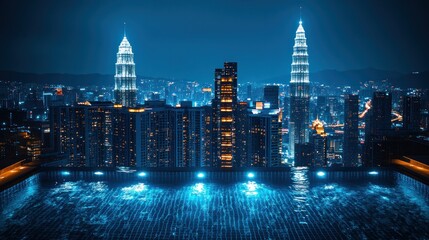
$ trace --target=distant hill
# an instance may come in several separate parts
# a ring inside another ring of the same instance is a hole
[[[64,74],[52,73],[42,74],[26,73],[10,71],[0,71],[0,80],[11,81],[19,81],[25,83],[50,84],[62,84],[72,86],[92,86],[90,85],[99,86],[113,86],[113,75],[105,74]]]
[[[397,78],[393,79],[392,82],[395,86],[401,86],[404,88],[411,87],[418,88],[429,89],[429,71],[425,71],[423,72],[406,74]]]
[[[108,86],[113,87],[114,83],[114,74],[99,74],[95,73],[91,74],[71,74],[49,73],[41,74],[31,73],[27,73],[11,71],[0,71],[0,80],[9,81],[17,81],[25,83],[50,84],[60,84],[68,86]],[[172,81],[168,78],[158,77],[153,77],[143,76],[137,75],[137,79],[149,79],[163,81]],[[175,81],[188,81],[185,79],[175,79]]]
[[[332,86],[346,86],[359,87],[360,82],[371,81],[379,82],[386,79],[396,87],[407,88],[429,88],[429,71],[421,72],[417,74],[410,73],[404,74],[399,72],[382,70],[367,68],[368,69],[350,70],[346,71],[328,70],[319,71],[319,72],[310,73],[310,82],[317,82]],[[289,82],[290,75],[287,75],[265,80],[266,83],[273,82]]]
[[[397,72],[389,71],[385,71],[381,70],[368,68],[369,69],[351,70],[346,71],[326,70],[318,72],[312,74],[310,81],[314,81],[327,84],[333,86],[340,86],[349,85],[355,87],[359,86],[359,82],[372,81],[377,81],[388,80],[393,83],[391,80],[402,76],[404,74]]]
[[[429,71],[426,71],[418,73],[411,73],[405,74],[393,71],[388,71],[369,68],[365,69],[343,71],[331,70],[326,70],[310,73],[310,82],[317,82],[336,87],[349,86],[356,88],[358,87],[360,82],[370,81],[374,81],[378,82],[386,79],[396,87],[407,88],[425,88],[429,89]],[[42,74],[26,73],[10,71],[0,71],[0,80],[15,81],[20,81],[26,83],[51,84],[60,84],[74,86],[113,86],[114,83],[113,78],[114,78],[113,74],[60,74],[54,73]],[[288,83],[291,75],[285,75],[277,77],[266,79],[261,82],[265,83]],[[138,79],[147,78],[165,80],[169,80],[165,78],[158,78],[138,76]]]

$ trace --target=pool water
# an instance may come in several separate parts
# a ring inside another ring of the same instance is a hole
[[[172,184],[159,183],[145,179],[139,179],[124,181],[110,181],[105,178],[70,179],[66,177],[54,179],[46,178],[40,173],[15,186],[0,193],[0,239],[180,239],[184,238],[199,239],[395,239],[411,238],[420,239],[429,239],[429,207],[427,196],[427,186],[399,173],[394,173],[385,178],[375,176],[375,180],[367,179],[343,182],[336,179],[312,179],[307,169],[293,169],[290,173],[290,181],[276,183],[260,181],[257,178],[235,182],[221,182],[195,179],[191,182]]]

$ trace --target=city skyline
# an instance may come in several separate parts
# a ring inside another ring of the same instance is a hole
[[[128,22],[129,33],[136,55],[136,73],[147,76],[181,78],[208,82],[212,80],[210,72],[219,62],[228,61],[240,62],[240,75],[243,82],[259,82],[274,78],[285,81],[290,68],[288,63],[291,50],[289,46],[294,42],[290,33],[299,19],[299,6],[303,5],[302,18],[311,37],[310,44],[315,47],[310,51],[313,64],[311,70],[316,71],[327,69],[344,70],[371,67],[402,72],[425,71],[424,55],[428,50],[424,43],[426,38],[422,27],[418,23],[425,18],[418,7],[422,2],[406,4],[402,1],[389,6],[379,6],[365,2],[355,5],[355,10],[350,13],[350,7],[332,0],[325,4],[285,2],[275,2],[269,6],[262,6],[262,13],[256,13],[251,7],[261,7],[262,3],[252,2],[244,7],[237,2],[232,2],[227,12],[237,10],[237,16],[226,15],[212,20],[214,3],[190,4],[192,0],[182,4],[172,2],[161,8],[156,3],[150,2],[139,4],[132,2],[119,6],[117,13],[112,10],[117,4],[110,2],[102,6],[91,5],[81,8],[72,4],[65,10],[63,4],[52,4],[51,8],[57,8],[57,14],[62,14],[61,21],[51,21],[55,16],[46,16],[31,23],[24,21],[14,23],[24,29],[18,35],[15,29],[5,23],[5,33],[9,36],[2,45],[14,45],[13,51],[6,49],[5,56],[10,61],[0,61],[0,69],[28,72],[97,73],[111,73],[114,54],[112,46],[121,36],[123,21]],[[400,20],[392,18],[388,25],[382,16],[402,14],[407,17]],[[80,29],[76,29],[80,24],[63,24],[71,18],[78,22],[88,20],[88,24]],[[233,30],[226,30],[216,26],[229,20]],[[344,17],[348,14],[355,14],[357,19],[341,21],[338,15]],[[140,21],[143,17],[156,19],[165,16],[165,21]],[[12,13],[19,9],[13,4],[4,7]],[[13,17],[8,13],[3,16],[7,22],[13,22]],[[25,5],[22,10],[34,17],[38,13],[30,12]],[[43,61],[34,62],[34,56],[42,57]],[[171,21],[173,17],[181,14],[182,18]],[[95,18],[88,13],[95,9]],[[371,11],[365,14],[361,11],[367,8]],[[408,61],[398,60],[397,55]],[[66,41],[61,41],[62,37],[71,39]],[[385,12],[376,10],[385,7]],[[75,44],[79,44],[80,48],[74,48]],[[202,13],[209,15],[202,18]],[[76,16],[83,17],[77,21]]]
[[[305,0],[225,0],[207,1],[185,0],[107,0],[100,2],[38,0],[26,3],[15,1],[0,4],[1,44],[4,48],[0,64],[0,239],[318,239],[428,239],[429,209],[429,76],[426,59],[429,54],[429,36],[422,20],[428,19],[422,0],[375,1]]]

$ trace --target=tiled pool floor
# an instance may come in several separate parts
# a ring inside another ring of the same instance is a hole
[[[36,181],[2,198],[1,206],[0,239],[175,239],[189,238],[194,239],[371,239],[428,239],[429,214],[428,201],[405,185],[399,184],[376,184],[369,182],[358,184],[323,183],[316,185],[309,183],[305,171],[298,171],[293,173],[291,184],[279,185],[264,184],[256,180],[229,184],[198,182],[177,186],[152,184],[143,180],[127,183],[114,183],[106,181],[72,181],[48,182]]]

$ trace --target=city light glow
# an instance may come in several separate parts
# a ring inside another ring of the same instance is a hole
[[[138,183],[140,184],[133,185],[129,187],[126,187],[122,188],[122,191],[126,192],[130,192],[139,193],[147,189],[145,184],[143,183]]]
[[[249,181],[245,184],[246,188],[244,191],[246,195],[251,196],[256,195],[258,194],[257,190],[259,187],[257,183],[253,181]]]
[[[194,185],[193,188],[193,192],[194,194],[198,194],[204,192],[204,184],[202,183],[198,183]]]
[[[197,177],[201,179],[201,178],[205,178],[205,173],[201,172],[200,171],[197,175]]]

